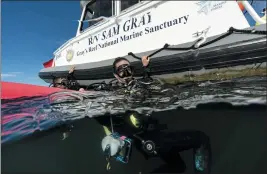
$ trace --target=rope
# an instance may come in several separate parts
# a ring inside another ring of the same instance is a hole
[[[220,36],[199,46],[199,48],[201,48],[214,43],[234,33],[243,34],[252,34],[263,35],[267,35],[267,31],[259,31],[254,29],[250,30],[242,30],[236,29],[232,27],[230,27],[228,31],[224,34]],[[200,37],[194,44],[189,47],[171,48],[169,48],[170,45],[166,43],[163,47],[157,50],[149,55],[147,56],[150,57],[151,57],[164,50],[181,51],[185,51],[198,49],[195,47],[197,43],[202,39]],[[127,54],[139,60],[143,59],[142,58],[135,55],[134,53],[130,52]]]

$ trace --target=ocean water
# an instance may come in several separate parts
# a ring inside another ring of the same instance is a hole
[[[104,134],[103,128],[92,117],[104,117],[108,115],[122,115],[128,111],[138,112],[145,117],[157,118],[161,122],[167,125],[170,130],[192,130],[201,131],[211,138],[212,154],[212,173],[266,173],[265,163],[267,154],[266,146],[267,142],[266,138],[267,133],[266,102],[267,80],[265,75],[245,78],[239,78],[228,81],[212,81],[193,83],[186,83],[174,86],[169,86],[160,90],[156,89],[154,93],[140,98],[129,95],[117,95],[107,92],[88,92],[84,93],[74,92],[62,92],[44,97],[34,97],[6,100],[2,100],[1,112],[2,120],[2,168],[4,173],[21,173],[25,172],[44,173],[64,173],[79,171],[83,173],[106,173],[104,159],[100,144]],[[129,164],[112,163],[113,167],[109,173],[149,173],[162,163],[159,159],[146,160],[139,152],[134,150]],[[180,173],[192,173],[192,151],[182,152],[180,166],[184,166]]]
[[[224,81],[212,81],[193,83],[185,83],[180,85],[164,87],[163,89],[157,90],[144,97],[144,92],[142,92],[142,97],[120,94],[108,92],[99,92],[91,91],[83,93],[79,92],[60,92],[44,97],[27,97],[18,99],[6,100],[2,100],[1,112],[2,120],[2,143],[17,140],[29,135],[37,131],[42,131],[47,130],[56,126],[87,117],[91,118],[109,115],[123,114],[129,111],[137,112],[145,116],[150,116],[155,112],[179,109],[187,110],[196,108],[200,105],[212,103],[227,103],[236,106],[244,106],[253,104],[266,105],[266,92],[267,86],[266,82],[267,78],[261,75],[256,77],[243,78]]]

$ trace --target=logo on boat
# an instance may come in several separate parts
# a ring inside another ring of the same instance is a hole
[[[209,1],[203,0],[205,1],[200,1],[195,4],[199,6],[198,14],[205,13],[203,14],[207,15],[212,11],[218,10],[218,9],[222,8],[223,4],[227,3],[225,2],[227,1]]]
[[[68,50],[66,55],[66,59],[69,63],[73,58],[74,54],[74,52],[71,48],[70,50]]]

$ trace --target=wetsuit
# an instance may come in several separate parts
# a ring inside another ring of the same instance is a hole
[[[135,96],[135,99],[137,99],[137,96],[145,96],[145,90],[147,93],[147,87],[149,87],[140,81],[146,82],[151,81],[150,74],[150,68],[148,67],[144,67],[144,71],[143,78],[139,80],[133,78],[130,85],[126,85],[121,83],[117,81],[112,81],[114,82],[107,85],[106,88],[107,90],[115,92],[116,94],[133,95]],[[140,118],[136,117],[137,113],[128,113],[127,116],[123,115],[124,116],[118,115],[120,116],[113,116],[114,129],[121,134],[128,136],[137,131],[139,131],[137,123],[140,122]],[[100,124],[104,126],[104,129],[106,134],[110,134],[110,119],[106,117],[97,117],[99,118],[95,118]],[[124,123],[129,123],[130,120],[131,124],[126,124]]]
[[[77,92],[80,88],[80,85],[77,81],[77,80],[74,75],[74,72],[70,73],[69,73],[66,78],[67,80],[67,88],[71,90],[77,90]]]
[[[166,163],[165,165],[161,166],[153,172],[181,172],[181,165],[183,170],[185,170],[185,165],[183,161],[179,155],[179,152],[190,149],[196,150],[203,146],[206,149],[210,150],[209,138],[205,133],[198,131],[185,130],[181,131],[167,131],[165,125],[161,125],[155,120],[150,117],[140,115],[136,113],[126,113],[128,114],[113,116],[113,127],[114,131],[122,135],[132,138],[135,136],[132,135],[139,133],[138,135],[144,140],[150,140],[154,142],[158,148],[158,154]],[[150,93],[161,91],[162,89],[158,83],[153,82],[150,76],[150,68],[144,68],[144,74],[142,79],[138,80],[134,79],[130,86],[121,84],[117,82],[111,85],[111,89],[117,92],[128,95],[132,95],[135,101],[139,97],[143,98],[152,94]],[[104,126],[105,133],[110,134],[111,127],[109,117],[100,117],[96,119],[100,124]],[[141,141],[135,141],[135,147],[144,155],[145,159],[151,156],[142,149]]]

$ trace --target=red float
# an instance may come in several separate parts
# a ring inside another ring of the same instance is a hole
[[[39,96],[43,96],[48,95],[55,92],[62,91],[62,89],[56,88],[47,87],[34,85],[18,83],[8,82],[1,82],[1,99],[10,99],[24,97]]]

